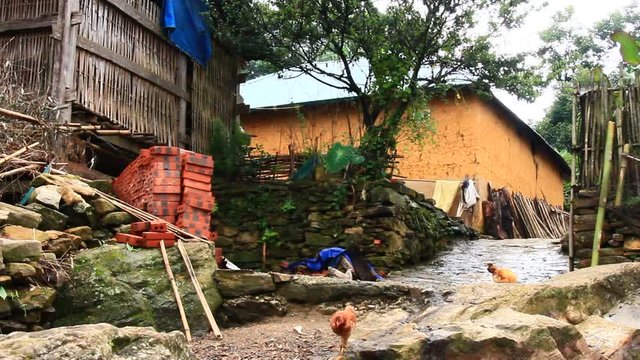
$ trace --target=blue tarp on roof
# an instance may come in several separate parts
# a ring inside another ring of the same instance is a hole
[[[205,3],[201,0],[165,0],[164,5],[163,26],[166,31],[169,38],[177,47],[197,61],[200,65],[206,66],[213,52],[211,41],[211,34],[201,14],[207,10]]]

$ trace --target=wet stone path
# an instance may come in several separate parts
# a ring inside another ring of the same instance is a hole
[[[492,262],[500,267],[506,267],[514,271],[520,283],[540,283],[554,276],[568,271],[568,258],[561,253],[558,240],[544,239],[522,239],[492,240],[481,239],[469,241],[460,241],[453,243],[451,249],[443,252],[434,260],[428,264],[418,266],[405,270],[391,273],[389,279],[409,283],[425,288],[442,289],[457,285],[487,282],[492,282],[491,276],[486,269],[486,263]]]

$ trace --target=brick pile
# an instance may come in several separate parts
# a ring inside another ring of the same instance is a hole
[[[139,157],[130,164],[114,182],[113,187],[115,194],[122,200],[134,206],[175,225],[185,231],[202,238],[215,240],[216,234],[210,231],[210,214],[216,204],[211,189],[214,162],[211,156],[191,152],[174,147],[157,146],[149,149],[142,150]]]
[[[159,248],[161,240],[164,240],[166,247],[171,247],[175,245],[176,235],[167,231],[166,221],[147,221],[145,222],[137,222],[131,224],[131,229],[129,234],[121,233],[116,233],[116,241],[120,243],[126,243],[132,246],[135,246],[147,248]]]

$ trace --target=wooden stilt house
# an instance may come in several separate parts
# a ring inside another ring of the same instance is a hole
[[[161,27],[162,1],[156,0],[0,0],[0,66],[13,66],[14,75],[13,80],[29,91],[50,95],[62,107],[60,123],[82,123],[93,125],[93,129],[108,129],[141,145],[160,144],[177,145],[200,152],[208,152],[211,123],[216,117],[230,123],[236,116],[240,59],[215,44],[212,58],[207,66],[202,67],[168,41]]]

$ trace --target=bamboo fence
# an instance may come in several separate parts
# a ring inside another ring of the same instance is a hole
[[[193,61],[167,40],[160,25],[162,1],[147,0],[0,0],[0,64],[12,64],[16,77],[11,81],[29,91],[50,96],[57,101],[61,110],[59,122],[69,122],[80,113],[90,114],[91,124],[107,123],[120,129],[130,131],[129,138],[148,140],[151,133],[155,144],[179,145],[200,152],[209,152],[209,138],[212,121],[218,117],[230,125],[236,113],[239,59],[214,43],[214,56],[209,64],[203,68]]]

